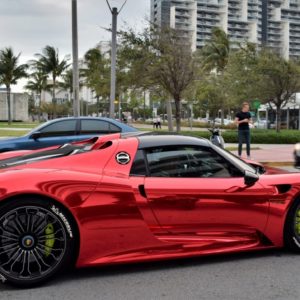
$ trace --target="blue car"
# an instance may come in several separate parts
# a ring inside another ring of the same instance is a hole
[[[96,117],[83,117],[75,118],[71,117],[69,118],[62,118],[49,121],[37,127],[24,136],[16,138],[12,138],[0,140],[0,152],[16,150],[38,149],[51,146],[63,144],[86,139],[90,138],[94,136],[115,133],[121,133],[138,132],[138,130],[132,127],[112,119]]]

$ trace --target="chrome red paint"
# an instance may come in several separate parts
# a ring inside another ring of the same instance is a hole
[[[251,187],[246,187],[243,178],[154,178],[140,176],[130,177],[130,169],[138,147],[138,141],[135,137],[122,139],[117,135],[101,137],[95,143],[94,150],[83,154],[49,160],[2,170],[0,174],[0,202],[15,196],[27,194],[47,196],[60,203],[73,214],[79,230],[80,248],[77,267],[115,263],[152,260],[210,254],[251,250],[283,246],[283,231],[286,215],[291,204],[300,192],[300,176],[296,174],[281,174],[275,170],[270,170],[270,174],[261,175],[259,181]],[[118,163],[115,156],[121,151],[130,154],[131,160],[126,166]],[[287,193],[280,193],[276,186],[280,184],[291,184],[292,188]],[[111,146],[98,150],[104,143],[111,140]],[[0,155],[0,159],[15,155],[15,153]]]

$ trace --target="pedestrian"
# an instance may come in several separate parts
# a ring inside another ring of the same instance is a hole
[[[161,130],[161,119],[159,115],[157,118],[156,128],[160,128]]]
[[[157,127],[157,119],[155,116],[153,119],[153,129],[156,129]]]
[[[244,141],[246,145],[247,158],[250,159],[250,129],[249,124],[252,124],[251,113],[250,115],[249,108],[249,103],[245,101],[242,105],[242,110],[236,114],[235,118],[235,122],[238,126],[238,154],[240,158],[242,153],[242,147]]]

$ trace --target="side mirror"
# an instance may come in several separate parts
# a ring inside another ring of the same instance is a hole
[[[244,174],[244,182],[246,186],[251,186],[253,185],[258,181],[259,177],[258,175],[254,173],[247,170],[246,170]]]
[[[37,131],[33,133],[30,137],[32,139],[37,140],[39,137],[40,139],[41,133],[42,132]]]

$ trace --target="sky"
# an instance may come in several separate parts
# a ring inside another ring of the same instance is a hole
[[[7,47],[12,47],[16,55],[21,52],[20,63],[25,63],[29,60],[34,58],[34,53],[41,53],[43,48],[47,45],[53,46],[58,49],[61,57],[72,54],[71,10],[71,0],[0,0],[0,49]],[[111,14],[105,0],[77,0],[78,10],[78,29],[79,57],[82,57],[87,50],[95,46],[98,42],[110,40],[110,33],[103,29],[111,27]],[[131,27],[138,29],[146,26],[146,21],[150,15],[150,0],[128,0],[118,18],[118,29],[122,28]],[[120,8],[124,2],[123,0],[109,0],[110,6]],[[17,86],[13,86],[13,91],[20,92],[25,82],[23,79]]]

